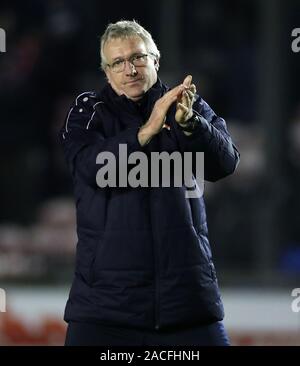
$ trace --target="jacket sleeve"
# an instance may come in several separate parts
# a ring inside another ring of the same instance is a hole
[[[134,151],[138,151],[142,149],[137,137],[138,127],[134,126],[132,128],[128,128],[112,137],[108,138],[105,137],[97,115],[96,107],[100,102],[95,99],[95,95],[91,91],[78,96],[71,107],[67,116],[63,127],[60,132],[60,140],[62,144],[67,163],[72,175],[73,180],[79,178],[92,186],[96,186],[96,175],[101,166],[96,163],[97,155],[103,151],[113,153],[116,160],[118,160],[119,150],[119,144],[126,144],[128,154]]]
[[[199,115],[201,121],[191,136],[187,136],[176,126],[176,133],[179,143],[181,151],[204,152],[204,178],[205,180],[214,182],[233,173],[239,162],[240,155],[236,147],[233,143],[227,130],[225,120],[215,114],[208,104],[200,97],[194,104],[193,107],[194,113]]]

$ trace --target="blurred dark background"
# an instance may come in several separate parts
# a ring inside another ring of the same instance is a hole
[[[160,74],[161,79],[171,86],[181,82],[186,74],[192,74],[199,93],[219,115],[225,118],[230,132],[241,153],[241,161],[236,174],[215,184],[207,184],[205,192],[211,243],[221,284],[227,286],[278,286],[297,285],[300,273],[299,181],[300,159],[300,54],[292,51],[292,30],[300,27],[300,4],[298,0],[207,0],[95,1],[64,0],[46,1],[2,1],[0,7],[0,27],[6,31],[6,53],[0,53],[0,119],[1,123],[0,144],[0,282],[35,283],[69,283],[73,269],[76,240],[72,184],[58,140],[58,134],[73,99],[83,91],[100,89],[105,81],[100,69],[99,38],[108,23],[123,19],[135,19],[151,32],[162,54]]]

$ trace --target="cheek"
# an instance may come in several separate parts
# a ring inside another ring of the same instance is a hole
[[[150,68],[147,73],[149,78],[151,82],[154,82],[156,80],[157,76],[157,72],[154,66]]]
[[[119,88],[121,85],[121,79],[117,74],[113,75],[112,75],[109,73],[107,73],[107,78],[110,84],[111,84]]]
[[[106,77],[109,83],[113,83],[113,78],[110,72],[107,72],[106,75]]]

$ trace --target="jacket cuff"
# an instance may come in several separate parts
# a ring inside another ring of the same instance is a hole
[[[191,135],[185,135],[181,128],[178,126],[179,131],[180,129],[180,135],[184,141],[189,142],[187,141],[192,141],[195,139],[199,139],[199,136],[203,142],[208,141],[209,141],[211,134],[211,126],[207,120],[200,114],[196,111],[194,109],[193,113],[199,117],[198,121],[199,121],[198,125],[195,128]]]
[[[128,152],[141,151],[143,150],[143,146],[141,146],[138,139],[138,135],[140,128],[141,127],[134,127],[126,130],[127,135],[125,139],[127,140],[127,144]]]

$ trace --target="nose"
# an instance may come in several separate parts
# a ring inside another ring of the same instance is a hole
[[[126,61],[125,66],[125,71],[127,76],[135,76],[137,75],[137,71],[135,67],[130,61]],[[128,66],[129,64],[129,68]]]

